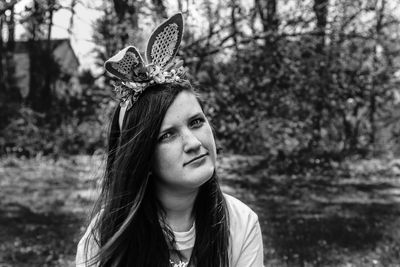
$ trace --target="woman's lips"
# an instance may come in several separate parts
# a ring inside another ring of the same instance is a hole
[[[208,155],[208,153],[204,153],[206,154],[203,154],[194,158],[189,161],[185,163],[184,162],[184,166],[191,163],[201,159],[206,156]]]

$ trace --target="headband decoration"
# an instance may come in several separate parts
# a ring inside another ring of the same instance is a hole
[[[114,84],[114,88],[120,101],[124,111],[129,110],[144,90],[149,86],[153,84],[159,84],[177,82],[184,80],[186,76],[184,67],[182,66],[183,61],[175,58],[177,52],[181,43],[183,30],[183,18],[181,12],[171,17],[156,28],[151,35],[147,44],[146,53],[146,63],[142,58],[137,49],[133,46],[129,46],[120,51],[115,55],[105,62],[105,69],[118,79]]]

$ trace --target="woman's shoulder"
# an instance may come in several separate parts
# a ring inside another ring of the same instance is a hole
[[[228,194],[224,194],[229,215],[230,243],[230,266],[262,266],[263,258],[262,237],[257,214],[248,206],[238,199]]]
[[[97,254],[98,248],[93,231],[93,229],[98,221],[102,212],[103,211],[100,211],[92,218],[84,234],[80,240],[77,246],[76,261],[76,265],[77,267],[86,266],[85,262],[90,259]],[[87,250],[84,249],[87,244]]]
[[[228,194],[224,193],[223,193],[227,206],[230,220],[231,224],[235,224],[241,227],[245,225],[248,225],[253,226],[254,224],[258,222],[258,217],[256,213],[248,206],[244,203],[238,199]]]

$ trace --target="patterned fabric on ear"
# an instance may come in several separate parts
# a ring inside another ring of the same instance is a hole
[[[106,61],[105,66],[106,70],[117,77],[123,81],[147,82],[149,79],[149,74],[142,58],[140,54],[134,46],[129,46],[118,53],[110,59]]]
[[[149,39],[146,51],[146,58],[148,64],[157,65],[163,68],[173,60],[179,48],[182,39],[183,27],[183,18],[181,12],[173,16],[156,28],[156,29],[151,35]]]
[[[147,64],[143,60],[137,49],[133,46],[129,46],[122,50],[105,62],[105,69],[110,73],[118,78],[114,83],[114,89],[122,107],[120,113],[120,125],[126,111],[129,111],[132,106],[138,99],[145,89],[154,84],[182,82],[186,81],[186,69],[182,66],[183,60],[174,59],[181,43],[183,31],[183,15],[179,13],[173,16],[157,27],[150,37],[147,46],[146,54]]]

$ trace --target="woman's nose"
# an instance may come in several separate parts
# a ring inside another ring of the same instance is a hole
[[[194,134],[189,130],[185,132],[183,136],[184,150],[186,152],[194,151],[198,150],[201,146],[201,143],[199,139],[197,138],[195,134]]]

